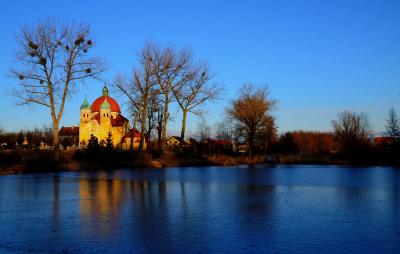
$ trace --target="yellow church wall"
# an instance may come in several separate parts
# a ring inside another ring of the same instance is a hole
[[[122,143],[121,148],[123,150],[128,150],[130,149],[131,139],[132,138],[125,138],[125,141]],[[137,150],[139,146],[139,142],[140,138],[134,138],[133,149],[136,150]],[[146,150],[147,148],[147,146],[146,142],[144,142],[143,149]]]
[[[111,125],[111,119],[102,117],[99,124],[96,120],[87,121],[87,119],[81,117],[79,132],[79,143],[83,145],[83,141],[87,145],[90,138],[92,134],[98,138],[99,144],[103,140],[105,143],[108,137],[108,134],[111,130],[113,144],[117,148],[123,148],[122,142],[125,135],[126,131],[130,129],[129,123],[125,123],[123,126],[113,127]],[[100,113],[96,112],[92,114],[93,117]],[[134,143],[135,149],[137,149],[138,144]],[[129,150],[129,144],[127,148]]]

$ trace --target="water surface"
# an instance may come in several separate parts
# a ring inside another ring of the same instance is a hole
[[[195,167],[146,170],[129,170],[55,173],[11,176],[0,176],[0,253],[217,253],[400,253],[400,169],[385,167],[358,168],[329,166],[269,166],[243,167]]]

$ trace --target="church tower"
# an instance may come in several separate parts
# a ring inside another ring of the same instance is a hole
[[[86,98],[85,98],[80,108],[80,117],[79,136],[79,140],[80,144],[79,145],[84,147],[87,144],[85,144],[89,138],[90,137],[91,125],[91,117],[92,117],[90,104],[88,102]]]
[[[105,98],[103,103],[101,104],[100,109],[100,124],[102,127],[103,128],[110,128],[111,126],[111,107],[107,100],[107,98]]]
[[[90,105],[87,100],[85,97],[84,102],[83,102],[80,108],[80,122],[82,123],[86,123],[90,121],[91,117],[91,112]]]

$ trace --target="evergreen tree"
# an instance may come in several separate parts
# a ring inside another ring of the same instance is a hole
[[[109,131],[108,136],[106,140],[106,149],[107,151],[111,151],[115,148],[114,147],[112,139],[112,133],[110,132]]]
[[[88,142],[88,146],[87,147],[89,151],[97,151],[99,148],[98,138],[92,134],[91,135],[91,136]]]

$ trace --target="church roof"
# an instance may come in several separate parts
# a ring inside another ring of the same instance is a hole
[[[87,100],[86,98],[85,98],[80,108],[81,110],[84,109],[90,109],[90,105]]]
[[[118,104],[112,97],[108,96],[108,89],[106,85],[105,83],[104,86],[102,90],[102,93],[103,95],[99,97],[92,103],[91,107],[91,111],[94,112],[100,112],[101,107],[103,106],[103,108],[104,109],[108,109],[107,107],[107,103],[111,112],[116,112],[120,113],[121,112],[120,108]],[[104,107],[103,105],[104,103],[105,103]]]
[[[91,110],[93,112],[100,112],[100,108],[104,101],[107,100],[107,101],[110,106],[111,112],[116,112],[120,113],[121,112],[120,108],[118,104],[112,97],[108,96],[100,96],[92,103]]]
[[[111,116],[111,123],[112,127],[119,127],[124,125],[124,123],[130,121],[123,116],[119,114],[118,114],[116,118],[112,118]],[[100,114],[96,114],[92,119],[100,123]]]

